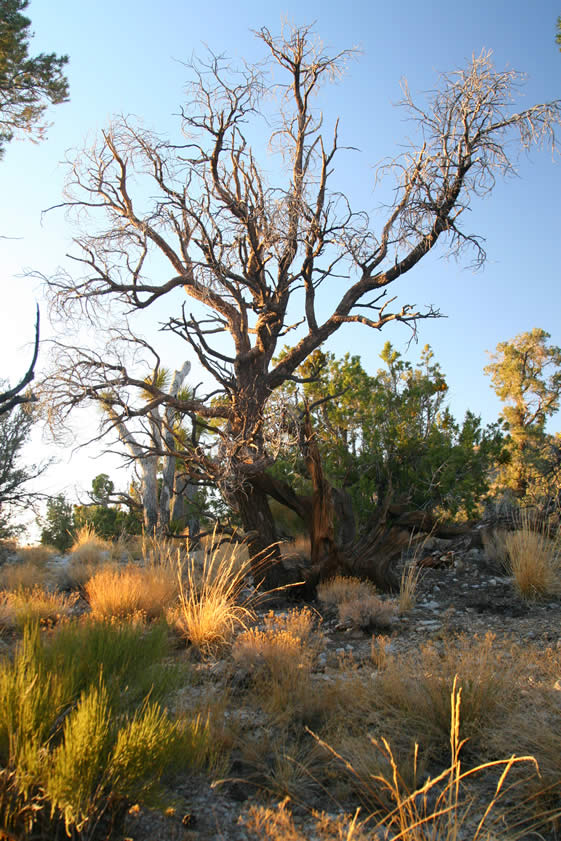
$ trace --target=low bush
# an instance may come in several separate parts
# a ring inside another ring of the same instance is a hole
[[[149,657],[143,649],[147,635],[136,630],[135,654],[141,665],[135,664],[131,645],[135,630],[91,623],[80,627],[72,646],[70,641],[74,628],[69,627],[55,637],[52,643],[43,644],[36,626],[28,627],[12,661],[0,661],[0,824],[9,837],[58,837],[57,825],[64,824],[69,837],[81,833],[91,837],[99,821],[121,814],[124,805],[134,802],[160,802],[163,794],[159,781],[163,773],[179,768],[201,767],[212,752],[207,726],[200,720],[173,722],[161,707],[140,673],[149,662],[156,667],[154,656],[158,648],[148,634]],[[159,676],[152,670],[152,678],[159,678],[166,667],[160,666]],[[98,660],[91,658],[95,649],[102,655]],[[132,692],[126,689],[128,680],[135,684]],[[80,663],[73,662],[76,653]]]
[[[186,673],[184,669],[161,665],[169,653],[169,639],[167,626],[161,623],[153,623],[148,628],[142,623],[99,621],[85,617],[82,621],[60,627],[42,650],[42,655],[50,669],[70,676],[73,682],[73,693],[77,695],[95,683],[98,670],[102,673],[104,682],[113,702],[125,710],[137,706],[148,693],[153,700],[162,700]]]

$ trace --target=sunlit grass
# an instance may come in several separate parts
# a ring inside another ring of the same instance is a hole
[[[85,563],[96,563],[102,558],[108,557],[111,551],[111,543],[97,535],[94,528],[90,525],[86,524],[79,529],[76,534],[70,552],[74,558]]]
[[[31,589],[21,588],[17,590],[0,594],[0,626],[21,629],[29,622],[36,622],[53,624],[70,616],[77,600],[78,596],[45,591],[41,587],[37,586]]]
[[[179,606],[168,613],[169,620],[189,643],[204,653],[220,648],[231,640],[235,632],[246,627],[254,618],[251,596],[242,594],[252,570],[252,563],[245,548],[238,548],[239,544],[229,544],[229,548],[217,547],[198,556],[190,555],[178,570],[179,588]]]
[[[469,749],[474,752],[491,729],[512,705],[518,694],[518,685],[523,662],[522,652],[510,643],[499,643],[491,633],[483,637],[449,639],[442,650],[433,644],[422,645],[417,652],[399,655],[385,654],[385,666],[378,674],[375,685],[379,705],[383,707],[385,717],[395,731],[394,739],[403,744],[418,741],[421,749],[429,755],[438,757],[445,748],[448,740],[450,716],[450,688],[455,676],[462,691],[462,738],[469,738]]]
[[[168,566],[152,566],[144,567],[129,565],[123,568],[117,569],[106,568],[95,573],[85,584],[85,594],[94,616],[102,618],[107,617],[125,617],[140,613],[150,619],[163,615],[164,611],[176,600],[179,591],[177,572]]]

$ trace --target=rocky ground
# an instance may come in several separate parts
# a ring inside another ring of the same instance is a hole
[[[348,662],[350,670],[367,676],[375,672],[372,655],[373,640],[383,640],[384,652],[396,654],[417,651],[423,643],[431,641],[441,645],[459,633],[471,637],[491,633],[542,649],[561,647],[561,599],[532,602],[524,601],[517,595],[512,579],[486,557],[483,549],[469,548],[469,542],[461,539],[450,541],[432,539],[419,559],[424,564],[415,606],[401,615],[396,613],[389,627],[378,633],[342,624],[334,614],[324,611],[322,627],[325,638],[325,648],[317,659],[312,680],[327,685],[341,674],[341,661]],[[295,807],[295,820],[301,835],[291,828],[268,835],[263,828],[251,831],[244,820],[254,806],[277,802],[283,798],[278,793],[264,792],[248,781],[233,749],[234,763],[227,783],[211,787],[207,778],[191,779],[178,791],[189,806],[185,814],[164,818],[146,810],[133,810],[126,818],[126,836],[137,841],[159,840],[240,841],[268,837],[284,841],[312,841],[320,837],[310,816],[310,808]],[[226,657],[200,663],[196,666],[201,676],[201,684],[191,690],[196,695],[210,682],[219,690],[227,682],[234,694],[233,707],[236,708],[235,691],[236,681],[243,683],[244,675],[238,677]],[[264,728],[270,725],[255,708],[245,708],[242,697],[236,710],[243,740],[264,738]],[[312,806],[336,815],[338,807],[320,792]],[[315,603],[312,607],[322,613],[321,604]]]

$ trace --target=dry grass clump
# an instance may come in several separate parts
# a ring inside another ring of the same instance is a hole
[[[66,595],[58,593],[47,592],[37,586],[32,589],[21,589],[0,595],[0,626],[21,629],[30,622],[36,622],[53,624],[65,618],[69,617],[77,599],[77,595]]]
[[[336,607],[343,603],[355,601],[365,596],[376,594],[376,587],[370,582],[353,577],[337,576],[324,582],[319,583],[317,589],[317,595],[320,602],[327,607]]]
[[[350,623],[364,629],[384,629],[389,627],[394,613],[394,606],[387,602],[382,601],[377,595],[375,586],[370,582],[351,577],[338,576],[318,585],[317,592],[318,598],[325,607],[337,607],[340,622],[345,624]]]
[[[56,578],[57,586],[61,589],[77,589],[83,592],[88,581],[102,569],[106,569],[115,570],[118,566],[110,560],[102,557],[96,560],[84,561],[78,557],[71,556],[67,564],[60,567],[56,572]]]
[[[98,571],[85,584],[85,593],[93,614],[96,618],[125,617],[140,613],[151,619],[163,615],[164,611],[176,600],[178,593],[178,580],[175,571],[167,567],[142,567],[130,565],[120,569],[105,568]]]
[[[309,608],[291,610],[286,614],[275,615],[272,611],[266,616],[264,629],[253,628],[246,630],[238,635],[232,647],[233,660],[241,667],[248,671],[253,689],[264,709],[280,721],[297,719],[312,721],[321,713],[324,702],[318,689],[311,681],[312,669],[323,643],[323,639],[314,615]]]
[[[221,547],[205,553],[201,559],[188,555],[183,569],[179,568],[179,607],[168,612],[168,619],[184,638],[203,653],[207,653],[228,643],[237,630],[246,628],[254,617],[251,603],[252,597],[243,595],[246,580],[252,571],[251,558],[241,559],[244,553],[239,544],[231,544],[229,551]]]
[[[41,587],[45,586],[49,577],[49,572],[47,568],[47,562],[58,553],[55,548],[46,546],[29,546],[18,548],[16,552],[17,559],[3,566],[0,571],[0,588],[9,591],[15,591],[20,589],[31,590],[36,587]]]
[[[375,686],[379,701],[391,726],[401,733],[404,741],[419,741],[420,747],[430,755],[441,753],[448,741],[450,716],[450,691],[456,675],[458,685],[462,690],[462,738],[470,738],[469,750],[480,749],[489,733],[518,696],[518,683],[523,664],[522,654],[510,643],[499,644],[492,633],[482,638],[459,638],[448,642],[443,651],[430,643],[421,647],[419,651],[404,655],[387,655],[385,668],[377,674]]]
[[[342,602],[339,606],[338,610],[340,623],[351,624],[364,630],[387,629],[391,626],[395,611],[394,604],[383,600],[373,593],[367,593],[351,601]]]
[[[509,713],[499,721],[491,734],[491,745],[494,752],[510,750],[532,754],[537,760],[540,773],[528,781],[528,790],[535,802],[536,809],[559,807],[561,790],[561,649],[542,649],[538,646],[525,646],[523,656],[525,666],[518,695]]]
[[[296,739],[283,728],[275,728],[273,733],[262,738],[243,752],[245,763],[253,769],[250,779],[255,786],[276,799],[288,797],[294,802],[304,805],[308,805],[316,802],[320,791],[319,779],[325,775],[326,759],[325,753],[307,733],[303,739]]]
[[[416,555],[411,561],[404,566],[400,581],[400,586],[398,598],[398,609],[400,613],[404,613],[414,607],[416,603],[418,587],[423,574],[423,570],[417,563]]]
[[[17,552],[19,559],[23,562],[28,562],[32,564],[43,565],[57,555],[60,554],[56,547],[45,545],[31,545],[23,547],[18,547]]]
[[[388,770],[363,774],[356,768],[354,762],[345,758],[320,739],[317,740],[336,760],[354,782],[363,800],[372,811],[371,815],[359,822],[357,813],[351,818],[339,818],[335,827],[333,819],[324,817],[323,826],[318,822],[318,839],[365,839],[388,838],[409,841],[434,841],[438,839],[470,839],[508,837],[502,799],[511,787],[505,784],[513,766],[521,764],[537,766],[532,756],[517,757],[480,764],[466,771],[462,769],[460,754],[466,742],[460,738],[460,703],[462,692],[458,687],[458,680],[454,678],[448,704],[450,711],[449,742],[450,748],[450,764],[440,773],[419,785],[417,781],[417,750],[414,751],[412,776],[416,783],[411,787],[405,783],[390,744],[384,739],[370,739],[371,749],[380,754]],[[469,781],[477,775],[490,775],[499,773],[491,797],[483,803],[469,793]],[[297,839],[301,836],[288,834],[277,838]],[[276,836],[266,834],[259,837],[272,838]],[[266,832],[265,825],[259,827]]]
[[[509,532],[504,529],[484,529],[481,534],[482,543],[485,554],[488,559],[499,567],[506,568],[508,564],[508,552],[506,544],[506,538]]]
[[[384,670],[388,664],[388,658],[390,653],[389,649],[391,644],[391,639],[389,636],[381,634],[378,635],[374,634],[371,640],[371,658],[376,668],[380,671]]]
[[[128,538],[127,547],[134,558],[143,562],[145,566],[170,569],[176,573],[178,564],[184,564],[188,553],[185,541],[172,540],[168,538],[144,535],[134,538]]]
[[[369,819],[358,821],[359,811],[352,815],[344,814],[336,817],[323,813],[314,812],[309,828],[313,835],[309,835],[308,826],[300,827],[296,825],[290,806],[290,797],[287,797],[275,807],[252,806],[243,820],[243,824],[250,833],[250,837],[260,841],[309,841],[310,837],[316,838],[320,841],[371,841],[374,837],[365,827]]]
[[[75,541],[71,548],[68,563],[57,570],[57,583],[60,588],[67,589],[78,589],[83,590],[88,580],[103,567],[115,567],[113,556],[112,544],[97,535],[91,525],[84,525],[77,533]]]
[[[85,564],[93,563],[94,564],[109,558],[111,553],[111,543],[97,535],[94,528],[87,523],[79,529],[76,534],[75,539],[70,551],[74,559],[80,561]]]
[[[530,520],[522,513],[522,528],[505,536],[505,544],[508,555],[506,570],[514,576],[516,587],[523,599],[537,599],[561,594],[561,550],[559,538],[554,539],[547,529],[536,530],[532,528]]]
[[[232,655],[236,662],[250,669],[265,668],[275,680],[285,681],[297,676],[304,670],[309,672],[319,647],[319,638],[315,629],[316,618],[309,608],[291,610],[287,613],[278,615],[271,611],[264,619],[265,630],[254,628],[246,630],[238,635],[232,647]]]
[[[4,565],[0,571],[0,588],[7,591],[30,590],[36,587],[42,587],[46,584],[48,576],[48,572],[44,565],[39,564],[34,561],[23,561]]]

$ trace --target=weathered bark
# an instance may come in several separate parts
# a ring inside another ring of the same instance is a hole
[[[258,482],[247,481],[244,486],[235,492],[234,497],[235,504],[246,534],[252,558],[252,571],[254,582],[260,586],[263,591],[271,591],[290,583],[283,571],[278,545],[278,540],[274,521],[268,502],[267,495],[260,486]]]
[[[434,536],[444,539],[450,539],[464,535],[470,532],[475,526],[475,521],[468,521],[464,523],[442,523],[429,512],[421,511],[411,511],[402,505],[390,504],[388,512],[392,517],[395,525],[410,531],[416,530],[426,533],[430,533]]]
[[[138,444],[134,437],[112,407],[108,405],[105,409],[119,435],[120,439],[126,446],[139,468],[140,474],[140,494],[143,511],[143,523],[146,533],[152,537],[158,529],[158,515],[157,474],[158,456],[146,454],[145,448]]]
[[[143,457],[141,463],[141,486],[140,491],[143,508],[144,528],[148,535],[153,536],[158,532],[158,514],[159,514],[157,502],[157,458],[151,457]]]
[[[335,512],[331,485],[327,480],[323,471],[320,454],[311,425],[310,415],[307,410],[303,427],[304,439],[302,443],[306,464],[313,486],[311,519],[309,523],[309,529],[311,545],[311,559],[312,567],[319,580],[325,580],[334,576],[340,571],[343,564],[339,548],[335,539],[335,530],[334,526]]]
[[[170,510],[172,497],[174,489],[174,479],[176,471],[176,457],[172,454],[175,449],[174,442],[174,428],[175,412],[172,407],[167,406],[162,421],[157,413],[156,417],[158,427],[153,430],[153,435],[158,436],[162,440],[157,441],[169,455],[164,456],[162,464],[162,483],[160,491],[159,508],[159,526],[161,530],[167,527],[170,521]],[[170,388],[170,395],[173,399],[177,398],[178,393],[191,369],[191,363],[187,360],[180,369],[175,371],[173,377]]]
[[[297,592],[307,596],[312,595],[318,582],[339,574],[355,576],[371,580],[382,590],[394,590],[399,583],[392,567],[411,539],[410,531],[401,524],[395,526],[390,515],[392,489],[389,481],[375,510],[362,535],[357,540],[354,515],[349,495],[332,488],[324,474],[319,450],[308,417],[302,425],[301,444],[313,487],[312,496],[299,496],[287,483],[263,473],[255,477],[238,502],[238,511],[253,549],[261,554],[277,539],[274,524],[266,497],[272,497],[295,512],[302,520],[310,535],[310,557],[294,555],[288,559],[275,552],[271,559],[274,565],[267,573],[267,584],[274,582],[273,587],[292,585],[298,580],[303,583]]]
[[[172,502],[172,520],[188,530],[189,540],[192,547],[199,542],[200,521],[195,508],[195,498],[198,489],[196,485],[190,481],[188,477],[180,476],[176,476],[174,492]]]

